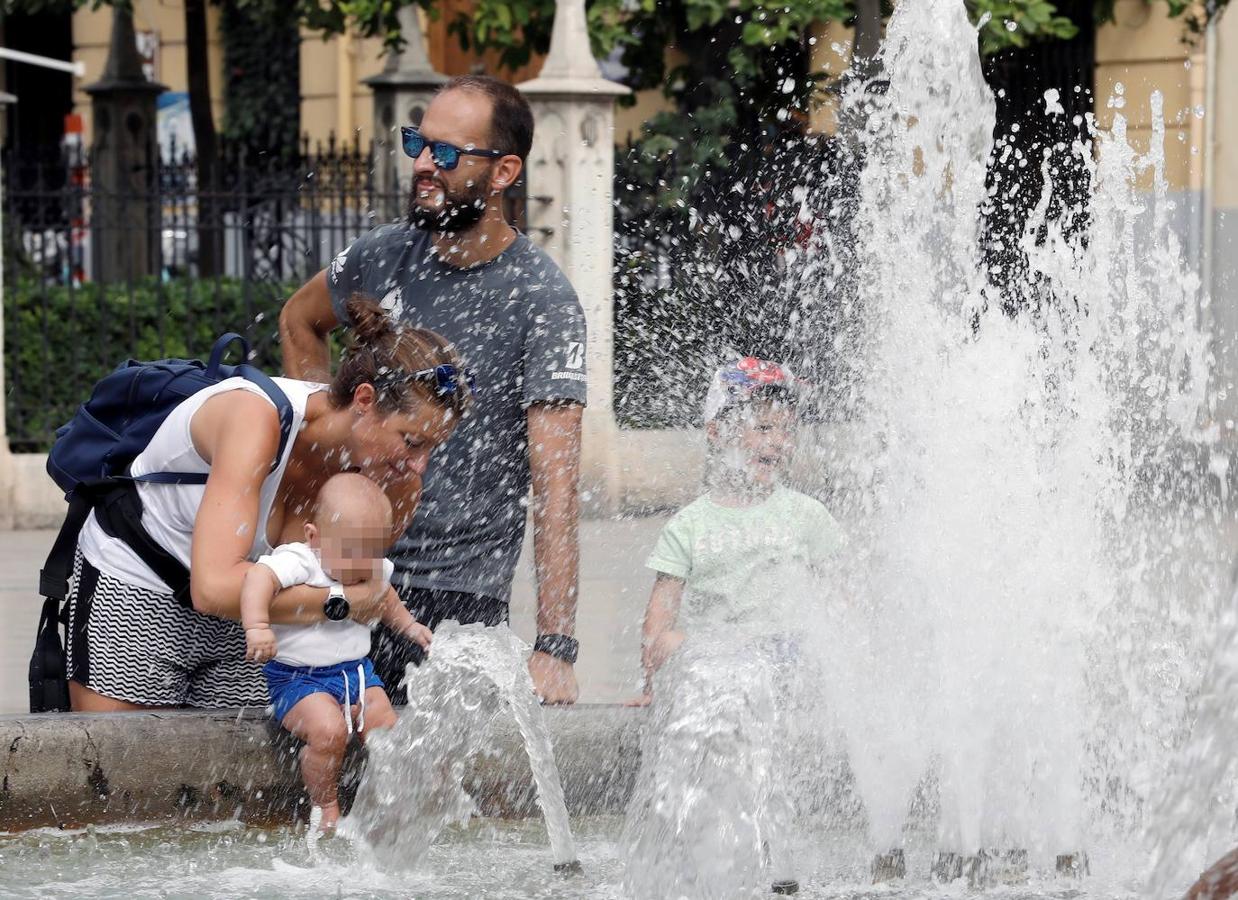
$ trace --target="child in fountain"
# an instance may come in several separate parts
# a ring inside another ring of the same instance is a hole
[[[301,755],[302,777],[311,800],[310,836],[334,830],[340,816],[337,795],[338,777],[349,738],[354,731],[363,741],[368,730],[389,727],[396,722],[394,710],[369,659],[371,626],[352,620],[341,587],[379,576],[389,582],[394,566],[384,557],[394,524],[390,502],[375,482],[357,473],[339,473],[326,480],[318,494],[313,518],[305,526],[305,542],[284,544],[259,559],[245,577],[240,602],[248,658],[266,664],[264,668],[275,716],[284,728],[305,742]],[[279,590],[300,584],[334,588],[325,607],[329,621],[308,625],[270,625],[269,605]],[[428,648],[432,632],[414,619],[390,588],[380,617],[383,625]]]
[[[801,384],[785,366],[747,356],[716,371],[705,402],[704,417],[710,451],[707,493],[678,512],[664,528],[646,565],[658,574],[646,610],[641,648],[646,690],[637,703],[649,703],[654,674],[683,642],[687,627],[736,626],[750,635],[785,629],[795,611],[775,605],[794,601],[794,591],[778,590],[779,576],[793,569],[817,571],[842,549],[844,536],[836,521],[820,502],[779,483],[779,477],[793,449]]]
[[[645,616],[642,646],[645,689],[637,704],[651,701],[655,673],[673,656],[681,663],[673,678],[658,680],[659,701],[641,744],[641,767],[622,838],[629,859],[624,884],[633,895],[648,894],[649,879],[673,878],[676,892],[694,895],[720,873],[742,893],[767,876],[774,893],[794,893],[798,888],[790,834],[793,812],[781,749],[790,743],[777,713],[789,699],[786,689],[795,654],[789,639],[804,624],[806,579],[828,565],[845,543],[840,527],[821,503],[779,483],[793,447],[801,385],[785,366],[747,356],[719,369],[713,377],[703,410],[709,449],[705,494],[678,512],[663,530],[647,563],[657,574]],[[704,822],[728,836],[729,843],[702,843],[690,821]],[[736,751],[749,762],[768,750],[772,765],[728,769]]]

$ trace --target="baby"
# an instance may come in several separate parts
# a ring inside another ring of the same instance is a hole
[[[363,741],[367,729],[391,727],[397,718],[369,658],[371,624],[351,620],[342,587],[366,580],[390,581],[394,566],[384,558],[393,527],[391,503],[376,484],[360,474],[345,473],[332,476],[321,488],[312,520],[305,525],[305,543],[288,543],[261,557],[246,575],[241,594],[242,623],[246,634],[247,658],[266,663],[264,669],[275,716],[285,729],[305,742],[301,755],[301,774],[311,801],[310,834],[333,831],[339,819],[338,777],[349,738],[354,730]],[[310,625],[270,625],[270,602],[280,590],[299,584],[332,588],[323,610],[328,620]],[[380,618],[383,624],[425,648],[430,644],[431,631],[416,621],[389,587]]]

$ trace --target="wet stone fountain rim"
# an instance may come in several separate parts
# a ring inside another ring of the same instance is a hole
[[[0,831],[173,819],[197,821],[237,818],[252,824],[280,824],[301,816],[305,809],[297,769],[298,743],[280,730],[261,709],[259,710],[161,711],[103,714],[0,715]],[[645,711],[615,705],[585,704],[544,710],[563,781],[568,812],[574,816],[623,812],[639,763],[639,732]],[[473,757],[464,782],[482,815],[510,818],[538,815],[527,756],[514,723],[504,720],[493,735],[492,752]],[[352,746],[342,781],[349,801],[361,771],[364,753]]]

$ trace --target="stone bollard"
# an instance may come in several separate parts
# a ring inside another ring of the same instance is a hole
[[[156,133],[156,97],[167,87],[146,80],[137,51],[131,10],[118,7],[114,9],[110,48],[102,78],[84,89],[91,97],[94,135],[91,154],[92,204],[91,223],[92,279],[105,284],[159,273],[160,206]]]
[[[1023,849],[995,850],[981,850],[973,855],[939,851],[936,855],[930,872],[932,880],[942,883],[948,883],[964,877],[970,889],[985,889],[997,885],[1011,885],[1026,882],[1028,875],[1028,852]]]
[[[379,218],[384,221],[398,218],[405,210],[405,199],[401,193],[411,185],[412,161],[404,155],[400,130],[402,126],[419,126],[429,102],[447,78],[433,69],[427,55],[417,7],[407,6],[399,10],[398,15],[405,43],[401,53],[390,55],[382,72],[363,80],[373,91],[374,154],[374,182]]]
[[[597,61],[591,55],[583,0],[558,0],[548,56],[538,77],[517,86],[529,99],[535,118],[534,145],[526,167],[529,236],[556,261],[577,291],[586,317],[588,347],[571,348],[565,366],[582,377],[588,369],[589,403],[584,413],[581,467],[581,503],[587,515],[610,515],[617,511],[621,498],[617,427],[613,406],[613,258],[614,102],[630,90],[602,77]]]
[[[1086,852],[1076,852],[1057,855],[1055,861],[1056,873],[1070,877],[1079,878],[1090,874],[1089,858]]]
[[[887,853],[875,856],[872,866],[872,883],[876,884],[903,879],[906,875],[906,865],[904,852],[902,848],[893,848]]]

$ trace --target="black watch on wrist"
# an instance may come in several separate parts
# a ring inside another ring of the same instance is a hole
[[[542,652],[570,664],[575,664],[578,654],[579,644],[577,640],[570,636],[559,634],[542,634],[537,637],[533,646],[534,652]]]
[[[323,609],[325,617],[331,621],[342,621],[348,618],[350,611],[350,604],[346,598],[342,585],[337,583],[330,586],[328,596],[324,603]]]

